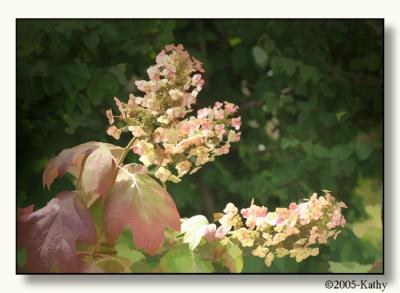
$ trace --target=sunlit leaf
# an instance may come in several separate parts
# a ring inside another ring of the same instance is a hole
[[[120,244],[115,245],[115,249],[117,252],[117,256],[127,259],[133,264],[133,263],[137,262],[146,258],[144,254],[136,250],[132,249],[127,245],[122,243],[118,243]]]
[[[165,226],[175,230],[180,231],[180,218],[174,202],[166,190],[162,187],[153,179],[149,176],[144,174],[134,174],[129,172],[125,169],[121,169],[118,174],[115,184],[111,190],[109,196],[106,200],[104,212],[104,225],[106,238],[110,243],[114,243],[125,227],[129,227],[132,231],[133,241],[137,249],[142,249],[153,256],[161,246],[163,242]]]
[[[206,261],[202,259],[199,255],[193,253],[186,244],[179,247],[168,252],[161,258],[160,263],[160,268],[162,272],[183,273],[209,273],[215,271],[210,261]]]
[[[199,244],[203,235],[208,224],[208,221],[206,217],[201,215],[197,215],[187,219],[185,219],[181,226],[181,230],[184,234],[185,232],[184,239],[184,243],[188,243],[191,250],[194,250]]]

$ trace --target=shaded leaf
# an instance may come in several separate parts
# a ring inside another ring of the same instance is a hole
[[[291,59],[292,58],[278,56],[274,56],[271,60],[271,67],[274,71],[275,72],[279,72],[283,71],[287,74],[285,75],[291,76],[294,74],[297,65],[295,60]]]
[[[291,147],[295,147],[300,144],[300,141],[298,139],[294,138],[284,138],[286,137],[282,138],[281,142],[281,146],[283,150],[288,148]]]
[[[134,174],[129,172],[124,168],[119,171],[116,181],[105,203],[104,216],[104,222],[105,236],[109,243],[114,243],[117,238],[127,225],[131,230],[133,235],[133,241],[136,248],[141,248],[153,256],[163,243],[164,233],[164,228],[168,227],[174,230],[180,230],[180,218],[174,202],[166,190],[159,185],[156,181],[149,176],[144,174]]]
[[[89,212],[79,200],[77,192],[65,191],[59,194],[44,207],[20,218],[19,223],[21,229],[18,229],[18,245],[26,247],[28,256],[27,259],[27,269],[33,272],[80,272],[80,264],[76,254],[76,250],[75,246],[76,242],[91,244],[96,244],[96,229],[94,224],[91,219]]]
[[[325,147],[319,144],[317,144],[313,146],[313,151],[314,155],[318,158],[328,158],[330,157],[330,153],[328,149]]]
[[[356,153],[360,160],[365,160],[369,158],[373,151],[373,149],[372,145],[365,141],[359,141],[356,145]]]
[[[307,65],[303,65],[299,67],[300,71],[300,77],[303,82],[306,83],[309,81],[316,82],[318,82],[320,78],[320,75],[317,68],[314,66]]]
[[[254,46],[252,49],[252,53],[254,57],[256,63],[259,67],[264,68],[266,65],[268,60],[268,56],[264,50],[264,49],[258,46]]]
[[[333,157],[339,160],[343,160],[348,158],[352,153],[352,149],[350,147],[343,145],[338,145],[334,146],[331,152],[332,156]]]
[[[92,152],[86,159],[84,167],[82,171],[81,180],[81,186],[83,194],[89,194],[89,197],[84,197],[88,200],[85,200],[87,207],[90,207],[94,200],[101,196],[104,198],[107,194],[115,179],[115,169],[117,165],[116,159],[111,153],[110,148],[104,145],[102,145]]]
[[[309,155],[313,154],[312,153],[312,149],[313,145],[311,141],[312,140],[308,140],[304,142],[303,141],[302,146],[303,150]]]
[[[101,147],[106,147],[112,152],[113,156],[117,158],[121,154],[123,149],[119,147],[109,144],[98,142],[88,142],[72,148],[63,150],[58,156],[50,160],[47,165],[44,171],[43,176],[43,186],[46,186],[49,190],[51,185],[55,178],[63,176],[66,172],[72,173],[75,177],[78,177],[83,164],[88,155],[97,149]]]
[[[91,31],[93,32],[89,32],[85,34],[84,34],[82,38],[83,42],[88,48],[93,49],[97,46],[100,40],[99,33],[98,31]]]

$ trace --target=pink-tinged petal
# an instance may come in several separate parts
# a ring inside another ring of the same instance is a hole
[[[214,224],[209,224],[209,225],[205,227],[204,231],[204,235],[203,236],[210,242],[215,240],[216,236],[216,225]]]
[[[233,127],[237,130],[239,130],[241,126],[241,117],[236,117],[238,118],[233,118],[231,119],[231,123],[232,127]]]
[[[218,101],[216,103],[215,101],[215,106],[213,106],[217,109],[220,109],[223,105],[224,104]]]
[[[112,109],[108,109],[106,112],[106,115],[108,119],[109,124],[112,125],[114,123],[114,119]]]

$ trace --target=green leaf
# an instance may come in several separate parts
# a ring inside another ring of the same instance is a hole
[[[314,66],[307,65],[303,65],[299,67],[300,71],[300,78],[302,81],[302,82],[306,83],[310,81],[313,83],[315,83],[319,81],[320,77],[320,75],[317,68]]]
[[[269,53],[273,52],[275,48],[276,44],[275,46],[275,41],[269,38],[267,38],[264,43],[264,47],[266,52]]]
[[[83,42],[88,48],[93,49],[97,46],[100,40],[99,33],[98,31],[94,31],[86,33],[85,33],[82,38]]]
[[[300,144],[300,141],[298,139],[294,138],[282,138],[281,145],[282,149],[285,149],[291,147],[295,147]]]
[[[144,254],[139,251],[131,249],[127,244],[121,243],[119,243],[114,246],[114,247],[117,252],[117,256],[130,260],[132,264],[136,262],[140,261],[146,258]]]
[[[27,258],[27,249],[24,247],[20,247],[18,248],[17,249],[17,265],[18,267],[22,267],[26,264]]]
[[[147,263],[143,261],[139,261],[139,262],[134,263],[131,268],[131,272],[134,273],[150,273],[154,271],[154,268],[150,265]]]
[[[210,261],[203,260],[200,256],[193,253],[192,252],[187,244],[185,244],[169,251],[161,258],[160,263],[160,268],[162,272],[175,273],[210,273],[214,271],[214,269]]]
[[[275,72],[282,72],[282,71],[286,73],[286,75],[291,76],[293,75],[295,71],[297,66],[296,61],[290,58],[278,56],[274,56],[271,60],[271,67],[274,71]]]
[[[360,160],[364,160],[368,159],[371,155],[373,151],[373,149],[372,145],[365,141],[358,141],[356,145],[356,153],[358,157]]]
[[[89,266],[88,271],[90,273],[130,273],[130,265],[129,261],[126,260],[118,257],[112,256],[108,257],[105,257],[98,260]]]
[[[86,96],[80,95],[79,94],[79,98],[77,102],[78,107],[80,108],[83,114],[89,115],[91,112],[91,105],[88,98]]]
[[[345,118],[348,113],[347,111],[340,111],[336,113],[336,117],[338,121],[340,121]]]
[[[372,266],[371,264],[365,265],[355,262],[335,262],[329,261],[330,271],[333,273],[368,273]]]
[[[90,213],[93,221],[96,227],[97,235],[104,238],[103,224],[103,213],[104,205],[102,201],[97,201],[93,203],[89,210]],[[103,239],[98,239],[101,240],[97,242],[99,242],[105,240]]]
[[[118,89],[118,79],[110,74],[103,74],[95,79],[91,80],[88,86],[87,90],[87,94],[91,101],[94,106],[100,105],[105,97],[111,97],[115,95],[115,93]]]
[[[367,70],[372,71],[378,70],[380,68],[381,64],[382,57],[379,55],[375,53],[365,57],[363,61]]]
[[[311,140],[308,140],[304,142],[303,141],[302,146],[303,150],[309,155],[313,154],[312,153],[312,149],[313,145]]]
[[[313,151],[314,155],[318,158],[329,158],[330,156],[330,154],[329,150],[325,147],[319,144],[313,146]]]
[[[353,150],[349,147],[345,145],[337,145],[332,148],[331,153],[332,157],[339,160],[344,160],[346,159],[352,154]]]
[[[132,240],[132,234],[130,230],[126,228],[123,231],[118,237],[116,241],[116,244],[123,244],[127,246],[131,249],[135,248]]]
[[[343,172],[346,176],[350,176],[354,171],[356,167],[356,163],[355,160],[350,158],[351,159],[344,160],[342,163],[341,161],[341,165]]]
[[[229,39],[229,43],[231,47],[234,47],[242,43],[242,39],[239,37],[233,37]]]
[[[266,65],[268,60],[268,56],[262,47],[254,46],[252,49],[252,53],[255,59],[256,64],[261,68],[264,68]]]
[[[225,261],[225,263],[231,273],[239,273],[242,271],[243,267],[243,260],[242,251],[237,245],[230,241],[228,241],[227,246],[226,244],[224,255],[223,257]]]
[[[45,93],[49,96],[52,96],[57,93],[63,89],[63,86],[61,82],[56,78],[49,76],[48,79],[47,77],[43,83],[43,89]]]
[[[326,112],[319,112],[318,115],[319,120],[320,120],[324,127],[327,127],[325,128],[332,126],[336,121],[336,119],[335,114]]]
[[[263,94],[263,98],[266,102],[267,110],[270,112],[272,112],[276,110],[279,106],[279,100],[276,93],[271,91],[268,91]]]

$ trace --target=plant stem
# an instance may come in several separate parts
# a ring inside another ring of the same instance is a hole
[[[133,145],[135,141],[135,137],[133,137],[128,144],[124,149],[124,150],[121,156],[118,161],[118,166],[122,164],[129,151]]]

